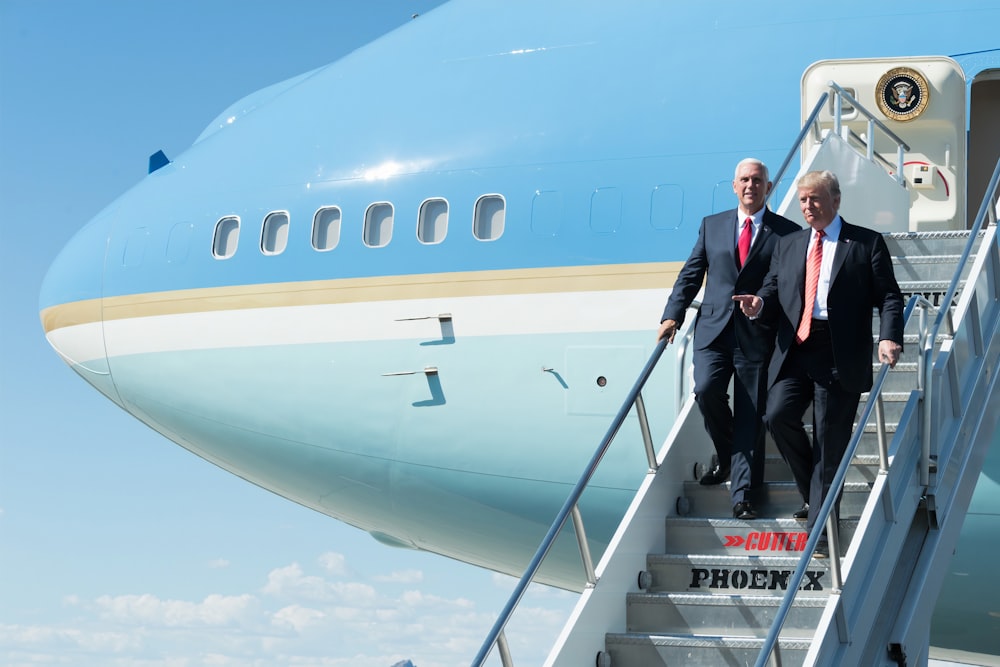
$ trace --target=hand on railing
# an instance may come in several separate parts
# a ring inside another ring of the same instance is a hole
[[[668,344],[673,343],[677,331],[679,327],[678,323],[672,319],[665,319],[660,326],[657,335],[657,341],[666,338]]]
[[[887,363],[892,368],[894,368],[899,359],[903,347],[897,342],[887,339],[879,340],[878,347],[878,358],[881,363]]]

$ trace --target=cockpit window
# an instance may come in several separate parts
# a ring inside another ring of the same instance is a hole
[[[216,225],[213,243],[213,256],[218,259],[226,259],[234,255],[237,249],[239,236],[240,219],[236,216],[228,216],[219,220]]]

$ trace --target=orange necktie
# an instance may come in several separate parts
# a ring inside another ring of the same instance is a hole
[[[816,240],[810,249],[806,266],[805,289],[805,301],[801,319],[796,334],[796,342],[800,344],[809,337],[812,318],[816,297],[817,289],[822,261],[822,245],[825,231],[819,230],[816,236]]]
[[[738,243],[738,268],[743,268],[750,249],[752,233],[752,219],[747,217],[742,228]]]

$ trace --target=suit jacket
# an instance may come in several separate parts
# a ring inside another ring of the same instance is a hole
[[[882,235],[874,230],[850,224],[842,220],[842,228],[834,256],[827,305],[835,368],[840,384],[845,390],[859,393],[870,390],[873,380],[873,309],[880,311],[879,338],[903,344],[903,300],[893,271],[890,253]],[[805,263],[811,228],[782,237],[776,245],[769,272],[758,295],[765,301],[760,319],[778,319],[778,329],[776,345],[768,372],[768,386],[773,385],[792,346],[804,306]]]
[[[694,347],[702,350],[713,343],[732,319],[737,342],[745,356],[750,360],[766,362],[773,347],[775,324],[750,322],[732,299],[733,294],[753,294],[760,288],[769,268],[772,251],[779,237],[801,229],[797,224],[769,210],[765,210],[760,229],[742,269],[737,268],[736,231],[742,220],[738,220],[738,208],[703,218],[694,248],[678,275],[660,321],[671,319],[682,324],[687,311],[705,280],[705,292],[702,306],[695,324]]]

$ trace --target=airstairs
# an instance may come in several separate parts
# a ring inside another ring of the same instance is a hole
[[[472,665],[481,665],[495,646],[505,667],[514,664],[503,629],[556,536],[571,515],[580,543],[588,585],[548,659],[546,666],[648,667],[652,665],[926,665],[931,614],[1000,413],[1000,393],[996,381],[1000,344],[1000,242],[997,237],[996,209],[1000,163],[970,231],[893,232],[885,235],[906,305],[905,351],[894,369],[874,363],[875,385],[861,400],[852,440],[834,486],[843,488],[840,522],[827,521],[835,496],[832,492],[811,535],[791,515],[802,503],[788,469],[768,438],[765,484],[757,503],[759,520],[733,520],[728,485],[702,486],[696,481],[713,449],[687,384],[672,431],[655,455],[647,439],[650,471],[596,569],[592,567],[577,501],[622,422],[631,414],[645,423],[641,390],[665,348],[660,342],[618,415]],[[800,173],[816,168],[859,169],[870,179],[871,150],[839,129],[818,137],[806,153]],[[678,377],[688,383],[691,360],[684,347],[691,341],[692,312],[679,336]],[[823,530],[828,531],[833,558],[819,560],[812,555]],[[896,170],[882,166],[878,175],[889,187],[905,191]],[[814,117],[809,117],[799,141],[815,128]],[[861,106],[834,83],[830,90]]]

